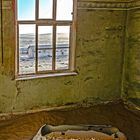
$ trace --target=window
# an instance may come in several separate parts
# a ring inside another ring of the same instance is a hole
[[[75,8],[76,0],[17,0],[17,57],[17,65],[16,72],[18,76],[37,75],[52,73],[65,73],[74,71],[75,43]]]

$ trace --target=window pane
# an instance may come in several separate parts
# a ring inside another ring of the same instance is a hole
[[[39,45],[48,45],[47,48],[52,48],[52,35],[53,27],[51,26],[38,26],[38,41]]]
[[[21,25],[20,23],[19,28],[19,74],[23,74],[34,73],[35,71],[35,25]]]
[[[70,26],[57,26],[56,31],[56,47],[69,47],[70,33]]]
[[[52,13],[53,9],[52,11],[53,7],[53,0],[39,0],[39,18],[42,19],[52,19]]]
[[[69,38],[70,34],[70,26],[57,26],[56,31],[56,49],[57,47],[56,52],[56,68],[57,70],[62,69],[69,69],[69,42],[70,36]]]
[[[64,48],[60,49],[56,49],[56,70],[67,69],[69,69],[69,48]]]
[[[39,50],[38,53],[38,71],[41,71],[52,70],[52,49],[49,49],[49,50],[45,48],[46,49]]]
[[[60,20],[72,20],[73,5],[73,0],[57,0],[57,18],[55,19]]]
[[[53,48],[52,43],[52,30],[53,30],[52,26],[39,26],[38,29],[38,70],[41,71],[52,70],[52,46]]]
[[[17,0],[17,8],[18,16],[18,20],[35,20],[35,0]]]

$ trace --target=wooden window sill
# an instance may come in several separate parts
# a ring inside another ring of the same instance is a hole
[[[73,76],[78,74],[75,72],[69,72],[63,73],[65,72],[61,73],[56,73],[46,74],[32,75],[28,75],[18,76],[16,77],[16,81],[26,80],[35,79],[44,78],[53,77],[66,76]]]

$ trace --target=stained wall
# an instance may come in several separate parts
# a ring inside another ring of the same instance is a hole
[[[140,106],[140,1],[136,1],[135,4],[135,8],[134,8],[128,12],[128,22],[127,24],[128,28],[126,36],[127,43],[125,62],[125,73],[124,90],[123,95],[125,99],[132,102],[137,105]]]
[[[3,0],[4,5],[2,11],[3,18],[2,25],[3,30],[2,34],[3,36],[3,47],[1,43],[0,58],[0,113],[9,112],[24,112],[28,110],[36,109],[40,109],[48,107],[60,106],[70,104],[78,103],[82,104],[93,103],[97,104],[101,102],[116,100],[121,98],[121,91],[122,79],[124,56],[124,48],[125,24],[127,12],[126,11],[126,1],[111,0],[107,1],[99,1],[101,0],[93,1],[79,0],[77,7],[77,18],[76,61],[76,68],[77,76],[52,77],[26,80],[15,80],[14,76],[15,70],[15,53],[16,48],[15,35],[16,35],[15,28],[15,7],[14,0]]]

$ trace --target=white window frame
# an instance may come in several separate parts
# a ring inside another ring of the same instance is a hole
[[[76,75],[75,70],[75,58],[76,40],[76,18],[77,12],[76,14],[77,6],[77,0],[73,0],[73,13],[72,20],[56,20],[56,10],[57,0],[53,0],[53,11],[52,15],[53,15],[52,19],[39,19],[39,0],[35,0],[35,20],[17,20],[17,1],[16,4],[16,43],[17,44],[16,51],[16,75],[17,79],[25,79],[45,77],[57,76],[70,75]],[[25,74],[19,74],[19,26],[20,24],[24,25],[28,24],[35,24],[36,28],[35,35],[36,45],[36,49],[35,68],[35,73]],[[48,26],[51,25],[53,26],[53,57],[52,70],[46,71],[38,71],[38,32],[38,26]],[[55,64],[56,46],[56,27],[58,26],[70,26],[70,30],[69,55],[69,67],[66,71],[66,69],[59,70],[55,70]]]

